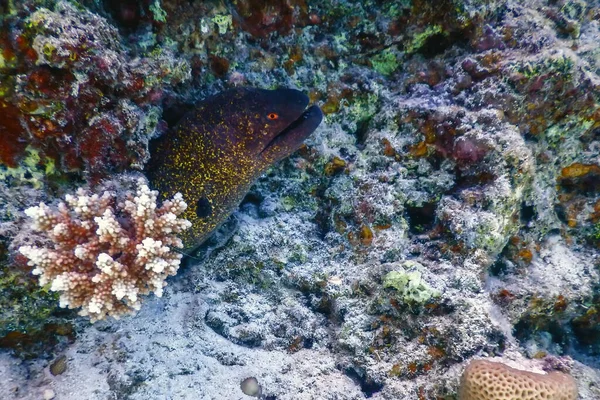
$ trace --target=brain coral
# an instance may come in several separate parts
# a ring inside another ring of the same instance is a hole
[[[500,363],[483,360],[474,360],[466,368],[461,379],[459,394],[459,400],[577,400],[577,389],[574,379],[569,375],[559,372],[553,372],[546,374],[540,374],[516,369]]]

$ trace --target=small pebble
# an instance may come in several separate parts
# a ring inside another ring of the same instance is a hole
[[[241,389],[243,393],[249,396],[259,397],[261,394],[261,388],[256,378],[252,377],[251,377],[244,379],[241,383]]]
[[[65,372],[67,368],[67,362],[66,357],[67,356],[63,355],[61,356],[51,363],[49,369],[52,375],[56,376],[61,374]]]
[[[43,399],[46,400],[50,400],[54,399],[56,395],[54,391],[51,389],[45,389],[43,393]]]

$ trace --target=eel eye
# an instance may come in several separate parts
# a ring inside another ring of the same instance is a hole
[[[196,207],[196,213],[199,218],[205,218],[211,216],[212,212],[213,212],[212,207],[210,200],[205,197],[201,197],[197,202]]]
[[[279,115],[276,113],[269,113],[267,116],[268,119],[271,120],[275,120],[279,118]]]

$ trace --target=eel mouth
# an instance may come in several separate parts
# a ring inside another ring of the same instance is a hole
[[[283,152],[282,157],[284,157],[290,154],[301,146],[303,141],[316,129],[321,122],[323,117],[322,112],[318,106],[314,105],[307,109],[294,121],[283,130],[276,135],[266,146],[263,150],[262,153],[268,152],[275,148],[277,152]]]

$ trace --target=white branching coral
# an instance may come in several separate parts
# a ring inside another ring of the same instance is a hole
[[[140,309],[142,296],[152,292],[161,297],[167,276],[176,275],[182,255],[172,250],[182,247],[182,242],[176,235],[191,226],[191,222],[177,217],[188,207],[179,193],[172,199],[164,202],[161,207],[157,207],[158,192],[150,190],[144,179],[139,179],[136,195],[127,192],[124,201],[119,201],[115,192],[106,191],[101,195],[91,194],[80,188],[75,196],[67,195],[64,203],[59,203],[57,211],[44,204],[26,209],[25,213],[32,219],[34,229],[46,234],[52,247],[22,246],[18,250],[29,260],[28,264],[34,268],[32,273],[39,276],[39,285],[44,286],[50,284],[50,290],[60,292],[60,307],[81,308],[80,315],[88,315],[92,322],[103,319],[107,316],[118,317]]]

